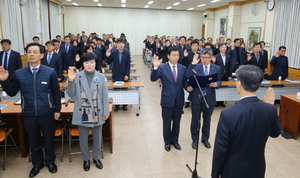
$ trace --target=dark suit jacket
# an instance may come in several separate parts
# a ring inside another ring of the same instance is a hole
[[[281,76],[283,81],[285,79],[288,77],[288,58],[285,56],[280,56],[277,58],[274,56],[273,56],[271,61],[270,62],[271,65],[274,66],[273,73],[272,71],[271,78],[273,80],[278,80],[278,77]]]
[[[184,104],[184,93],[183,89],[185,88],[186,80],[185,74],[186,72],[186,67],[180,64],[177,64],[177,82],[175,82],[172,71],[170,66],[167,62],[166,64],[160,66],[157,70],[153,70],[151,73],[150,80],[153,81],[160,79],[162,84],[161,99],[160,105],[163,107],[173,108],[175,104],[175,100],[177,105],[177,106],[174,107],[182,108]]]
[[[152,57],[155,53],[156,54],[160,57],[159,54],[161,50],[160,46],[158,49],[158,53],[156,53],[156,49],[157,45],[156,43],[152,43],[150,46],[152,53]],[[161,46],[163,45],[161,44],[160,44]]]
[[[234,69],[235,64],[236,66],[237,59],[237,55],[241,56],[240,57],[240,65],[244,64],[247,60],[247,54],[245,50],[243,49],[245,48],[239,47],[239,54],[237,54],[236,49],[232,50],[231,49],[230,47],[229,50],[226,52],[231,56],[232,62],[231,60],[232,64],[232,69]]]
[[[258,67],[264,72],[265,70],[265,62],[260,52],[259,55],[259,59],[258,63],[254,52],[251,53],[252,59],[251,57],[250,61],[247,61],[247,60],[242,64],[249,64],[254,65]]]
[[[206,96],[205,97],[209,106],[215,106],[216,102],[216,99],[215,88],[209,87],[205,87],[201,89],[205,92],[206,92]],[[192,69],[195,69],[199,77],[200,76],[204,76],[203,66],[202,63],[199,63],[195,65],[191,64],[188,69],[186,73],[186,77],[189,78],[194,75],[193,74]],[[200,104],[200,97],[199,99],[200,92],[198,88],[196,88],[191,91],[189,95],[188,100],[196,104]],[[217,83],[219,87],[221,86],[220,71],[220,67],[212,63],[210,64],[209,75],[218,73],[219,75],[217,82]]]
[[[20,53],[17,52],[13,50],[12,49],[9,57],[8,68],[9,69],[7,69],[9,73],[9,79],[11,79],[15,71],[21,68],[22,68],[22,62],[21,60]],[[2,61],[3,55],[5,55],[4,51],[1,51],[0,54],[0,66],[3,66]]]
[[[182,64],[182,61],[184,57],[184,51],[187,50],[187,52],[191,51],[191,48],[189,46],[185,44],[184,47],[181,47],[179,43],[177,46],[177,47],[179,50],[179,63]]]
[[[78,47],[79,55],[82,56],[83,54],[83,47],[85,46],[84,43],[86,42],[82,41],[78,43]],[[87,44],[89,44],[88,40],[86,43]]]
[[[105,60],[106,60],[106,54],[107,46],[103,45],[101,45],[100,48],[96,46],[95,50],[93,51],[97,51],[101,54],[102,58],[101,56],[102,61]]]
[[[69,49],[67,53],[66,51],[66,60],[65,66],[66,70],[69,66],[73,66],[75,65],[75,61],[77,53],[77,50],[75,46],[71,44],[69,44]],[[62,46],[61,44],[61,49],[66,50],[66,49],[65,45],[67,44],[63,44]]]
[[[58,52],[58,54],[60,54],[62,58],[62,61],[63,65],[62,63],[63,67],[63,70],[67,70],[66,65],[66,60],[67,56],[66,55],[66,51],[64,49],[60,48]]]
[[[54,69],[56,73],[57,77],[62,79],[64,78],[62,74],[63,68],[63,61],[61,55],[54,52],[53,51],[52,57],[50,63],[51,64],[48,64],[47,57],[48,57],[48,53],[45,53],[44,56],[41,61],[42,64],[50,67]]]
[[[187,57],[183,57],[182,61],[182,65],[187,66],[185,67],[189,67],[189,66],[192,62],[195,54],[194,53],[193,51],[189,51],[188,54],[188,56]]]
[[[120,65],[119,58],[119,50],[117,50],[111,53],[111,54],[107,59],[107,63],[109,64],[113,63],[114,66],[112,70],[112,75],[113,81],[124,81],[124,77],[127,76],[130,78],[130,55],[128,51],[124,49],[122,53],[122,58],[121,63]]]
[[[217,178],[221,175],[222,178],[263,178],[265,173],[265,156],[264,158],[265,145],[269,136],[276,137],[280,134],[280,128],[278,120],[277,110],[275,106],[261,101],[256,97],[249,97],[241,100],[232,106],[222,110],[221,112],[216,135],[214,147],[212,169],[212,177]]]
[[[269,67],[268,66],[268,51],[267,51],[263,49],[263,52],[260,51],[262,58],[263,59],[265,68]]]
[[[231,56],[228,54],[224,54],[226,55],[225,60],[226,58],[225,63],[225,65],[224,65],[221,53],[220,53],[215,56],[216,58],[216,62],[214,63],[220,67],[220,76],[222,81],[228,81],[228,77],[232,77],[231,60]]]

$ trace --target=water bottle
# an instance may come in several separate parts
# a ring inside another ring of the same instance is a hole
[[[6,102],[7,100],[7,95],[5,91],[2,91],[1,100],[2,102]]]
[[[281,77],[280,75],[278,78],[279,83],[280,82],[282,78]]]

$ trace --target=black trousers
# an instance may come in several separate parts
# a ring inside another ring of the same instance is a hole
[[[56,157],[54,152],[55,150],[55,145],[54,138],[55,130],[57,123],[57,122],[54,118],[54,113],[50,114],[41,116],[25,116],[23,117],[24,123],[24,127],[26,131],[28,134],[29,144],[31,148],[32,163],[35,167],[36,166],[44,162],[48,164],[54,163]],[[44,157],[42,149],[41,136],[42,138],[41,133],[42,133],[44,139],[45,151],[45,159]]]
[[[180,123],[182,112],[183,107],[176,107],[176,103],[175,106],[171,108],[166,107],[162,107],[162,111],[163,127],[163,136],[165,144],[174,144],[178,143],[179,134],[180,128]]]
[[[205,103],[201,102],[200,103],[200,104],[191,103],[192,115],[191,124],[190,129],[191,135],[193,142],[196,142],[198,139],[198,125],[199,125],[201,129],[201,113],[203,113],[203,125],[201,130],[202,138],[201,140],[208,141],[210,134],[210,130],[211,116],[213,112],[214,108],[214,106],[209,106],[209,108],[206,108]],[[199,124],[200,121],[200,126]]]

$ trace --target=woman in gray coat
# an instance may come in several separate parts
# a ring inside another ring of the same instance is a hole
[[[90,129],[92,130],[93,144],[93,161],[96,165],[97,168],[102,169],[103,165],[99,159],[99,155],[101,150],[102,126],[107,118],[109,117],[109,112],[108,95],[106,83],[105,78],[103,74],[99,73],[95,70],[96,62],[97,57],[92,53],[88,53],[81,56],[81,61],[83,61],[84,70],[76,74],[73,68],[69,68],[68,73],[68,78],[69,78],[67,90],[69,96],[75,100],[75,104],[73,114],[72,124],[78,126],[79,134],[79,138],[80,146],[84,162],[83,167],[85,171],[89,171],[90,167],[90,161],[88,145],[88,133]]]

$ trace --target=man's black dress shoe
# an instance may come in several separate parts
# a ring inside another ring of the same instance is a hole
[[[176,144],[173,144],[175,148],[175,149],[180,150],[181,150],[181,145],[180,147],[179,143],[174,143]]]
[[[128,107],[127,106],[123,106],[123,110],[126,111],[128,110]]]
[[[57,167],[55,163],[50,163],[52,164],[46,164],[46,165],[48,168],[49,172],[54,173],[58,172],[57,171]]]
[[[93,161],[98,169],[103,169],[103,164],[102,163],[99,159],[97,160],[93,160]]]
[[[203,143],[206,148],[211,148],[211,146],[209,142],[207,141],[202,140],[201,142]]]
[[[192,148],[195,149],[197,148],[197,142],[192,142]]]
[[[116,113],[119,109],[119,106],[115,106],[114,110]]]
[[[40,169],[42,169],[44,167],[44,163],[42,163],[38,165],[33,167],[30,172],[29,177],[34,177],[39,173]]]
[[[165,150],[169,152],[171,148],[170,145],[171,144],[165,144]]]
[[[186,102],[185,104],[185,108],[188,108],[190,106],[190,102]]]
[[[223,103],[222,103],[218,105],[221,105],[219,106],[225,107],[227,106]]]
[[[90,169],[90,160],[86,161],[85,160],[83,164],[83,168],[85,171],[89,171]]]

